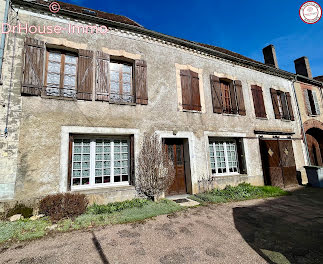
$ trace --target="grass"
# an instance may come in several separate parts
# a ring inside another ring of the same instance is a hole
[[[97,226],[102,226],[112,224],[118,224],[139,221],[164,214],[169,214],[180,210],[183,208],[174,202],[165,199],[158,202],[153,202],[148,200],[138,199],[134,199],[135,202],[125,201],[123,206],[120,202],[102,206],[90,206],[86,214],[79,216],[74,219],[65,219],[58,222],[54,232],[65,232],[73,230],[77,230]],[[42,237],[52,232],[49,228],[54,224],[47,218],[32,221],[25,219],[14,222],[4,221],[0,221],[0,245],[6,242],[12,242],[28,240]],[[117,210],[113,209],[110,211],[106,208],[117,208]]]
[[[253,186],[246,183],[242,183],[237,186],[233,187],[229,185],[222,189],[214,189],[208,192],[198,194],[190,196],[190,198],[197,201],[201,203],[207,202],[216,203],[222,203],[236,201],[264,198],[275,197],[280,196],[289,195],[290,193],[279,188],[274,186]]]

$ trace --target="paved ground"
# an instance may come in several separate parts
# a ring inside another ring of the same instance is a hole
[[[265,200],[256,200],[204,207],[192,208],[186,211],[167,216],[160,216],[155,219],[141,223],[111,226],[105,228],[61,234],[27,243],[17,244],[8,249],[0,249],[0,263],[38,264],[43,263],[121,263],[159,263],[163,264],[180,263],[309,263],[323,263],[323,189],[304,188],[294,191],[292,196]]]

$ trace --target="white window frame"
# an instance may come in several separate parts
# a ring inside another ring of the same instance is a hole
[[[221,176],[239,175],[240,174],[239,167],[238,151],[237,147],[237,143],[235,138],[209,138],[208,147],[210,148],[210,143],[212,143],[212,146],[214,155],[215,163],[215,167],[216,173],[213,173],[212,170],[211,157],[210,153],[210,149],[209,149],[208,149],[210,157],[209,159],[212,175]],[[224,173],[218,173],[218,167],[216,159],[216,155],[215,144],[216,143],[219,142],[223,142],[224,152],[225,161],[226,167],[226,172]],[[230,172],[229,169],[228,153],[227,152],[227,142],[230,142],[228,141],[234,141],[235,143],[236,149],[236,153],[237,171],[235,172]]]
[[[129,181],[131,176],[130,173],[130,163],[131,165],[130,157],[131,159],[130,150],[130,141],[129,137],[121,136],[98,136],[81,135],[74,136],[74,140],[77,139],[90,139],[90,169],[89,184],[83,185],[73,185],[73,166],[71,172],[71,191],[87,189],[92,189],[117,186],[130,186]],[[96,140],[99,139],[107,139],[111,140],[111,147],[110,145],[111,151],[111,158],[110,163],[111,161],[110,174],[110,183],[101,183],[95,184],[95,168]],[[127,140],[128,146],[128,181],[122,181],[122,175],[120,175],[120,182],[114,182],[114,140]],[[73,140],[72,149],[72,159],[71,161],[73,165],[74,153],[74,142]]]

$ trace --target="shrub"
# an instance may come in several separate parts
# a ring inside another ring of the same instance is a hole
[[[21,214],[24,218],[28,218],[32,216],[33,216],[33,208],[25,206],[24,204],[16,204],[13,208],[8,211],[6,217],[8,218],[12,216],[17,214]]]
[[[100,205],[94,204],[88,207],[88,208],[87,212],[90,214],[105,214],[109,213],[118,212],[128,208],[132,208],[137,207],[137,208],[142,207],[147,204],[148,204],[149,201],[145,199],[138,199],[137,197],[137,199],[122,201],[124,202],[117,202],[111,203],[104,205]]]
[[[83,214],[86,210],[88,204],[88,200],[84,194],[74,194],[67,193],[63,194],[49,195],[43,198],[40,202],[39,208],[39,212],[44,214],[50,217],[52,221],[57,221],[64,218],[73,217]]]
[[[152,135],[150,136],[146,135],[143,142],[138,158],[138,169],[136,182],[137,190],[141,193],[151,198],[153,198],[160,195],[167,190],[174,181],[175,171],[173,163],[167,154],[163,149],[162,143],[156,135]]]

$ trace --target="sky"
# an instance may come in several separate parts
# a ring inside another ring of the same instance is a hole
[[[313,77],[323,75],[323,18],[315,24],[306,24],[299,18],[299,8],[307,0],[269,0],[265,1],[257,0],[169,0],[158,1],[138,0],[117,0],[113,1],[105,0],[62,0],[65,2],[107,12],[126,16],[134,20],[146,28],[172,36],[222,47],[259,61],[263,62],[262,48],[270,44],[275,45],[279,68],[291,72],[295,72],[294,60],[303,56],[308,57],[312,71]],[[323,7],[323,0],[315,1]]]

